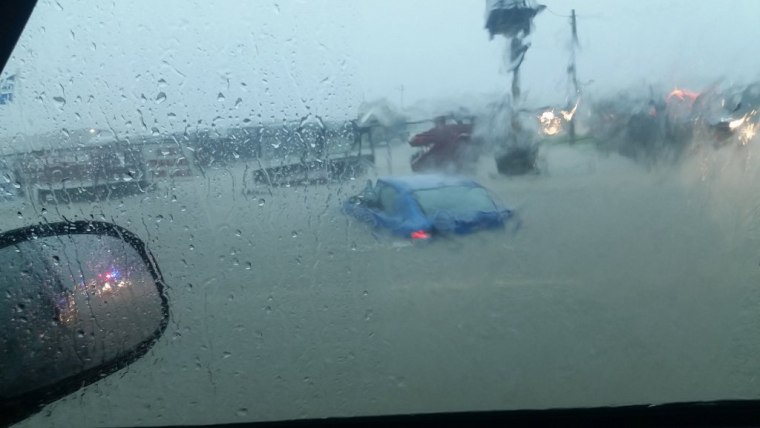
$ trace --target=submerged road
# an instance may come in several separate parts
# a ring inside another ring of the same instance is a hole
[[[208,423],[398,413],[610,405],[760,397],[760,161],[733,148],[698,154],[677,168],[648,170],[619,157],[601,155],[589,148],[545,147],[542,175],[512,178],[497,176],[491,159],[483,159],[478,179],[521,216],[521,228],[444,239],[422,246],[374,234],[365,226],[339,214],[340,202],[363,187],[364,181],[260,190],[254,195],[242,194],[244,164],[163,185],[150,193],[93,203],[41,207],[25,201],[0,207],[4,228],[64,218],[92,218],[112,221],[133,231],[149,243],[168,282],[173,317],[165,335],[148,355],[128,368],[53,404],[20,426],[101,426]],[[408,153],[395,152],[387,160],[380,151],[375,174],[408,172]]]

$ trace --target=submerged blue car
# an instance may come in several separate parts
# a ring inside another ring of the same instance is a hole
[[[513,212],[497,203],[485,188],[471,179],[438,175],[415,175],[406,177],[391,177],[379,178],[374,186],[368,181],[367,186],[361,194],[349,198],[343,205],[343,212],[378,228],[387,229],[394,234],[415,239],[427,239],[434,235],[448,233],[465,234],[479,230],[502,227],[508,219],[513,216]]]

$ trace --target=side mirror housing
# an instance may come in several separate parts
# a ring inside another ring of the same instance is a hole
[[[499,214],[502,220],[505,221],[513,217],[515,215],[514,214],[513,210],[506,208],[502,208],[499,212]]]
[[[362,192],[362,194],[374,194],[375,192],[374,187],[372,181],[368,179]]]
[[[379,205],[378,197],[372,182],[371,180],[367,180],[365,187],[361,194],[357,195],[357,201],[363,205],[369,208],[377,208]]]

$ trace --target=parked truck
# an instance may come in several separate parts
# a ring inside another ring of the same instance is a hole
[[[31,198],[42,202],[51,201],[68,202],[106,197],[140,190],[148,186],[148,177],[142,153],[142,146],[119,140],[109,132],[92,129],[68,131],[64,142],[58,135],[44,135],[30,136],[18,142],[18,147],[29,149],[9,157],[19,187]]]
[[[15,162],[22,182],[28,194],[33,198],[43,202],[51,201],[68,202],[100,198],[137,191],[148,186],[141,149],[124,143],[112,143],[104,145],[31,151],[17,156]]]

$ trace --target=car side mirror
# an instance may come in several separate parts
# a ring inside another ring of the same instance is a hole
[[[365,206],[369,208],[379,208],[379,203],[378,196],[371,180],[367,180],[364,190],[357,196],[358,201]]]
[[[122,368],[144,355],[162,335],[168,323],[169,310],[162,277],[154,259],[142,241],[125,229],[106,222],[79,221],[37,225],[0,234],[0,371],[0,425],[6,425],[23,419],[41,410],[43,406]]]
[[[362,195],[374,194],[375,192],[374,187],[372,181],[368,179],[362,192]]]

